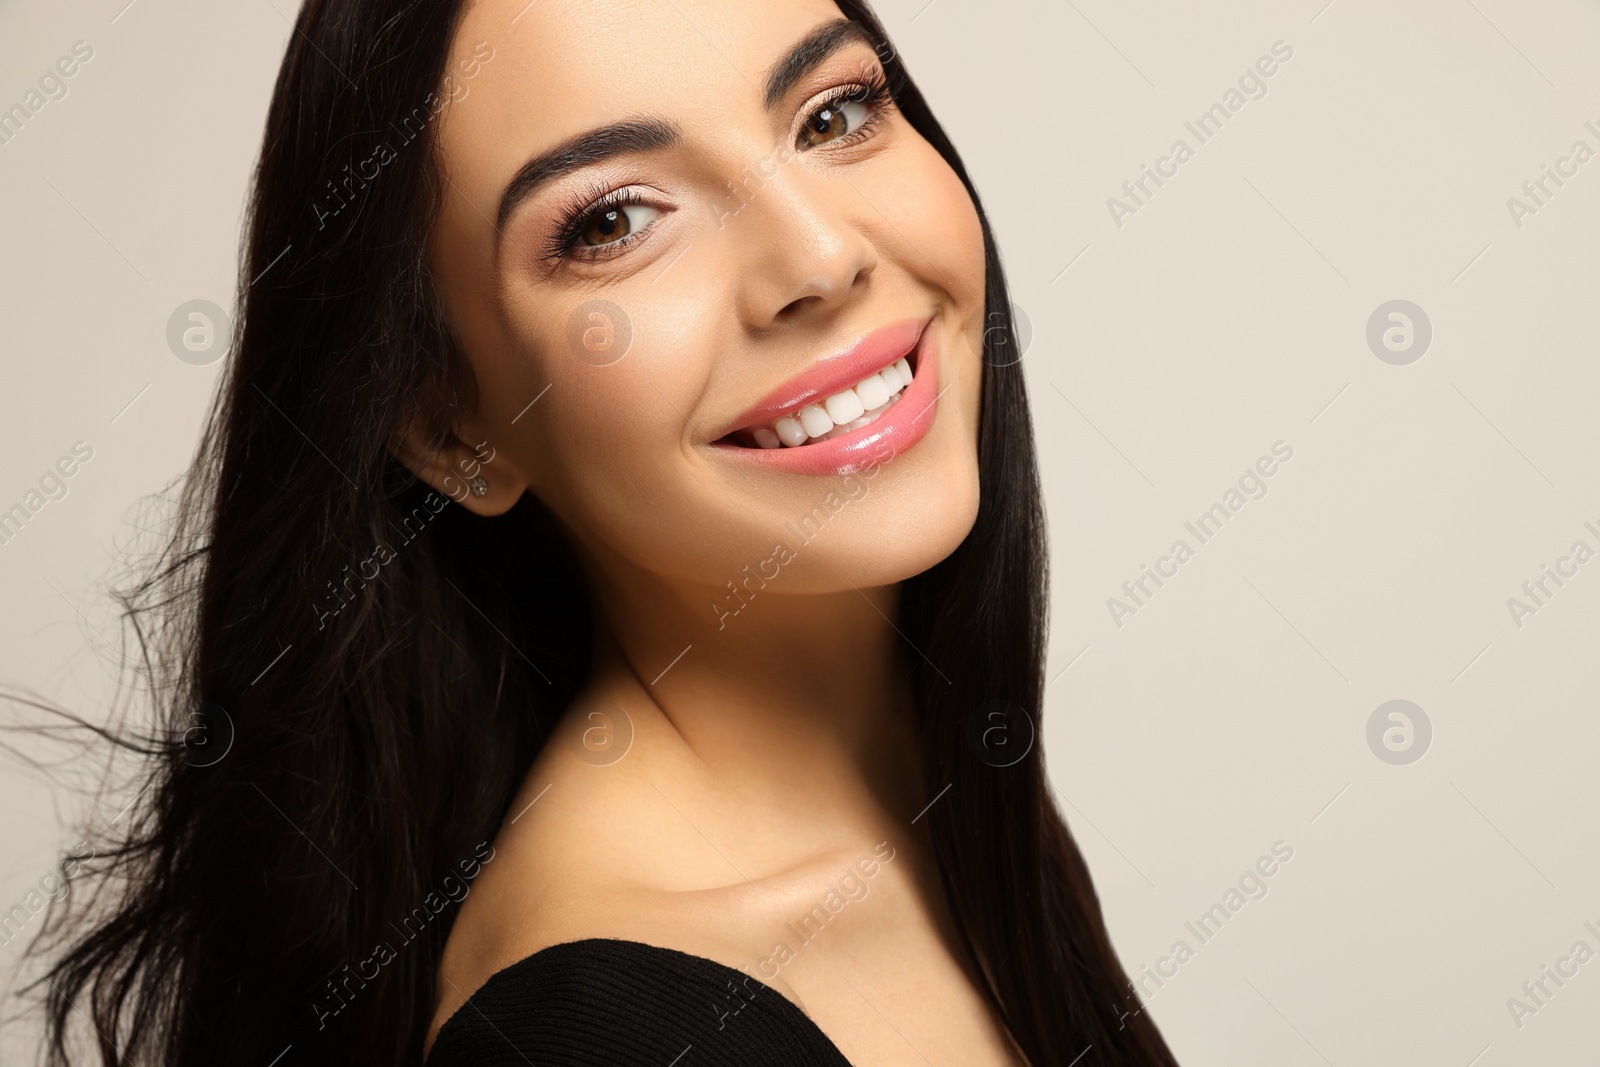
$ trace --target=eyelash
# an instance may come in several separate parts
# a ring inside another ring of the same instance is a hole
[[[638,235],[629,234],[614,242],[585,251],[577,246],[583,227],[592,217],[620,206],[649,206],[644,196],[631,187],[607,191],[599,182],[593,182],[583,192],[575,196],[559,214],[557,228],[544,250],[543,259],[553,262],[568,259],[591,261],[608,258],[634,242]],[[806,111],[807,121],[823,109],[837,108],[849,103],[865,103],[869,109],[867,116],[856,129],[827,144],[798,150],[803,151],[855,144],[872,136],[895,104],[893,88],[877,65],[863,65],[853,82],[839,87]]]
[[[849,103],[863,103],[869,106],[869,114],[859,127],[830,145],[854,144],[869,137],[877,128],[894,104],[894,91],[880,68],[872,64],[863,64],[853,82],[839,87],[807,111],[806,115],[808,119],[824,108],[833,108]]]
[[[577,244],[584,225],[594,216],[621,206],[647,204],[644,196],[631,187],[609,191],[597,182],[592,182],[583,192],[575,196],[568,207],[561,211],[556,231],[545,250],[544,259],[554,261],[569,258],[591,260],[609,256],[613,250],[633,243],[634,235],[630,234],[606,246],[604,251],[579,251]]]

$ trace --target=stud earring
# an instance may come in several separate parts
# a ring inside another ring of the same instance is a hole
[[[470,480],[468,484],[473,495],[480,497],[484,496],[488,491],[488,483],[485,477],[479,476]]]

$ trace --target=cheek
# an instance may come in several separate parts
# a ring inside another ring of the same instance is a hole
[[[696,500],[702,490],[687,459],[690,417],[712,371],[714,304],[662,285],[617,300],[608,314],[624,316],[612,324],[618,349],[601,353],[577,339],[590,325],[591,301],[577,300],[538,330],[537,356],[502,374],[529,382],[516,388],[530,396],[548,382],[549,390],[534,407],[518,418],[517,407],[502,403],[496,419],[511,433],[512,451],[536,493],[564,522],[584,536],[608,542],[630,558],[645,558],[681,533],[691,538],[705,536],[695,525],[713,511]]]
[[[983,233],[976,208],[962,180],[930,144],[918,136],[911,139],[873,202],[895,224],[884,240],[901,246],[899,257],[905,266],[928,285],[943,290],[951,302],[964,311],[983,303],[985,274]]]
[[[931,183],[929,217],[935,221],[928,238],[936,250],[937,261],[950,279],[949,283],[958,302],[983,304],[986,275],[984,237],[976,208],[965,186],[946,164],[938,172],[942,180]]]
[[[685,322],[673,308],[652,299],[540,296],[474,351],[489,353],[473,359],[483,421],[495,427],[524,475],[536,488],[585,482],[607,468],[633,469],[643,456],[671,457],[684,432],[683,412],[701,387],[708,369],[693,346],[682,341],[703,327]]]
[[[901,261],[926,287],[940,294],[948,306],[937,425],[920,447],[884,469],[880,511],[904,548],[898,563],[903,573],[916,573],[938,563],[964,539],[977,515],[980,493],[977,449],[984,367],[986,268],[983,230],[972,198],[962,181],[932,146],[918,137],[918,149],[903,192],[904,215],[897,225],[907,237]]]
[[[897,265],[947,305],[949,335],[942,384],[951,388],[941,402],[941,410],[958,409],[968,438],[975,449],[986,321],[986,263],[983,231],[976,207],[964,183],[938,152],[919,136],[909,136],[894,164],[866,195],[891,224],[876,237]]]

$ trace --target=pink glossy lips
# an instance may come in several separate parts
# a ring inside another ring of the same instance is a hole
[[[870,456],[881,459],[886,445],[892,455],[913,445],[932,425],[938,390],[937,337],[933,319],[908,319],[869,333],[849,350],[823,360],[786,383],[738,418],[733,427],[712,445],[741,459],[801,474],[849,473],[865,466]]]

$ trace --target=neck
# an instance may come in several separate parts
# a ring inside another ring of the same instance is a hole
[[[738,599],[724,588],[678,585],[633,569],[623,581],[599,580],[597,586],[595,681],[631,689],[629,713],[657,717],[697,757],[710,778],[753,798],[770,795],[776,804],[807,804],[808,817],[869,796],[883,812],[909,820],[924,801],[908,656],[915,656],[896,629],[899,585],[810,594],[778,591],[777,584],[741,576]]]

